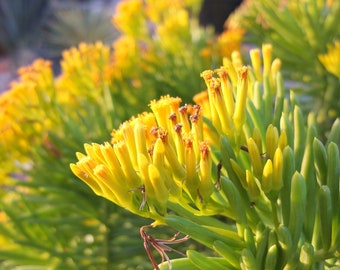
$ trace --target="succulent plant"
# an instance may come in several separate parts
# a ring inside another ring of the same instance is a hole
[[[261,65],[260,49],[251,50],[252,67],[242,66],[240,55],[234,54],[232,60],[225,60],[224,66],[215,71],[207,70],[201,74],[209,89],[195,98],[197,104],[180,106],[181,99],[168,96],[150,102],[152,113],[144,113],[122,124],[119,129],[112,131],[112,142],[85,144],[85,154],[77,153],[77,162],[71,165],[71,170],[97,194],[137,215],[155,220],[150,226],[143,226],[140,231],[148,255],[155,269],[329,269],[339,266],[340,233],[339,226],[339,185],[340,169],[339,148],[333,140],[337,141],[340,133],[340,119],[334,123],[328,142],[324,144],[316,138],[315,117],[311,113],[307,125],[294,93],[286,96],[280,71],[280,59],[272,60],[272,46],[263,45],[263,69]],[[185,242],[188,236],[219,254],[209,258],[198,251],[189,249],[186,253],[187,258],[170,260],[167,251],[175,251],[167,245]],[[147,228],[166,225],[185,235],[179,238],[177,234],[171,239],[156,239],[147,232]],[[159,265],[151,252],[152,246],[159,252],[163,263]],[[228,221],[220,221],[222,216]]]

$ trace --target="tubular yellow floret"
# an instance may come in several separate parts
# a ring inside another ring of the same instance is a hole
[[[233,115],[235,106],[235,104],[232,87],[231,86],[229,82],[227,76],[228,76],[227,69],[224,67],[222,67],[218,69],[217,72],[220,78],[221,87],[224,99],[228,113],[229,116]]]
[[[128,149],[129,155],[130,155],[133,166],[136,167],[137,165],[137,159],[136,144],[134,134],[134,130],[130,122],[124,122],[121,126],[121,130]]]
[[[269,76],[270,74],[271,67],[272,63],[272,45],[270,44],[264,44],[262,45],[263,63],[263,75],[265,76]]]
[[[261,69],[262,67],[261,54],[260,49],[256,48],[257,49],[253,49],[249,52],[252,65],[255,75],[256,79],[258,82],[262,82],[262,73]]]
[[[242,127],[246,120],[246,108],[247,92],[248,88],[247,81],[248,68],[244,66],[238,71],[238,77],[237,92],[235,110],[233,117],[233,121],[237,131],[240,131]]]
[[[212,179],[211,173],[212,169],[212,160],[209,146],[207,142],[202,142],[200,145],[200,150],[201,156],[199,168],[200,181],[199,188],[199,193],[203,202],[206,202],[213,191],[214,189],[214,185]]]
[[[277,148],[274,155],[273,162],[273,190],[277,190],[277,191],[281,189],[283,185],[282,170],[283,172],[283,157],[282,150],[279,148]]]

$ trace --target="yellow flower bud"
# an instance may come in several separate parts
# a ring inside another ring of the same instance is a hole
[[[126,187],[123,182],[119,181],[116,180],[110,171],[105,165],[101,164],[99,164],[94,168],[93,172],[96,178],[97,183],[100,185],[102,194],[99,194],[99,195],[108,199],[117,204],[123,205],[122,204],[127,201],[126,197],[128,193],[128,189]]]
[[[220,78],[221,87],[224,99],[228,113],[229,116],[233,115],[234,111],[235,104],[232,87],[229,82],[227,76],[228,75],[227,70],[225,67],[221,67],[221,68],[217,70],[217,72]]]
[[[136,167],[137,165],[137,159],[136,144],[134,134],[134,130],[130,122],[124,122],[121,127],[121,130],[128,149],[129,155],[130,155],[133,166]]]
[[[215,102],[216,102],[214,96],[214,88],[216,84],[216,78],[212,77],[214,72],[210,70],[207,70],[201,73],[201,74],[206,84],[208,91],[209,100],[211,113],[211,119],[215,127],[218,131],[221,131],[221,123],[218,111],[217,110]]]
[[[114,145],[114,151],[124,174],[124,178],[127,179],[133,183],[139,182],[138,181],[134,179],[138,179],[135,169],[132,164],[130,156],[126,145],[125,142],[119,142]],[[131,188],[136,188],[136,186],[131,186]],[[141,185],[137,186],[138,187]]]
[[[282,150],[286,147],[288,143],[287,140],[287,135],[285,131],[283,130],[282,130],[280,135],[279,138],[278,143],[278,147]]]
[[[77,164],[70,164],[70,167],[73,173],[84,182],[98,195],[102,194],[102,191],[100,186],[95,179],[94,175],[92,174],[92,170],[90,171],[88,171],[85,164],[89,159],[90,158],[86,157],[77,162]]]
[[[212,99],[213,107],[216,108],[217,116],[219,119],[220,124],[221,122],[221,127],[224,134],[229,135],[232,133],[233,129],[233,124],[230,116],[227,110],[225,101],[222,94],[222,90],[221,88],[220,81],[215,78],[214,78],[210,80],[209,85],[210,86],[208,89],[210,93],[210,98]]]
[[[161,140],[161,139],[158,138],[154,146],[152,158],[153,158],[153,162],[154,166],[156,166],[160,175],[161,175],[164,182],[171,195],[176,196],[174,197],[180,196],[180,189],[182,182],[178,181],[180,183],[176,183],[174,178],[173,177],[172,171],[167,168],[166,167],[164,157],[165,159],[165,151],[164,146]]]
[[[281,189],[283,185],[282,171],[283,169],[283,157],[282,150],[279,148],[277,148],[274,155],[273,162],[273,190],[277,190],[277,191]]]
[[[200,150],[201,156],[199,168],[200,181],[199,188],[199,193],[203,202],[206,202],[212,193],[214,189],[214,185],[213,183],[211,174],[212,170],[212,160],[209,146],[207,142],[202,142],[200,146]]]
[[[103,144],[105,145],[100,145],[100,150],[105,160],[105,163],[109,165],[110,170],[115,172],[118,176],[122,178],[123,176],[124,175],[119,162],[112,146],[107,142]]]
[[[168,162],[176,178],[181,180],[182,181],[185,177],[185,170],[178,160],[177,155],[174,149],[168,140],[168,134],[164,129],[159,135],[159,137],[163,143],[164,147],[164,151],[166,159]]]
[[[156,203],[155,201],[154,204],[157,208],[158,205],[158,209],[163,209],[169,197],[169,191],[164,181],[162,176],[161,176],[159,171],[155,165],[151,164],[148,167],[148,172],[149,176],[153,189],[155,193],[153,197],[156,199]],[[147,189],[146,188],[146,193],[148,197],[148,193],[149,194]]]
[[[255,177],[260,178],[262,177],[263,166],[261,156],[261,154],[253,138],[249,138],[247,142],[249,155],[251,160]]]
[[[266,157],[270,159],[273,159],[274,154],[276,150],[278,143],[278,132],[277,128],[270,124],[267,129],[266,136]]]
[[[149,161],[150,159],[146,144],[146,140],[145,129],[144,125],[138,121],[137,122],[134,128],[134,138],[135,138],[137,154],[143,154]],[[129,154],[131,155],[130,152]]]
[[[252,200],[256,201],[259,197],[261,193],[258,183],[258,182],[253,175],[249,170],[246,170],[246,179],[248,188],[247,191],[250,198]]]
[[[262,70],[261,72],[262,66],[261,55],[260,49],[256,48],[258,49],[253,49],[249,52],[252,65],[255,75],[256,79],[258,82],[262,82]]]
[[[199,180],[197,170],[197,166],[198,164],[196,160],[196,157],[193,145],[193,140],[189,138],[187,139],[186,139],[184,143],[185,145],[185,165],[186,173],[185,182],[185,186],[188,190],[193,200],[195,200],[197,196],[197,192],[199,184]]]
[[[263,61],[263,75],[265,76],[269,76],[270,74],[271,67],[272,61],[272,45],[270,44],[264,44],[262,45]]]
[[[237,77],[238,78],[236,69],[233,65],[232,63],[228,58],[224,57],[223,60],[223,66],[227,71],[230,78],[233,86],[236,86],[238,81]]]
[[[168,120],[169,116],[173,113],[177,113],[181,100],[181,99],[177,97],[178,98],[171,97],[168,95],[164,96],[162,96],[159,100],[155,100],[151,101],[149,105],[155,116],[157,121],[158,126],[170,130],[171,126],[169,121]]]
[[[237,70],[241,68],[243,64],[241,54],[239,51],[233,51],[231,55],[231,57],[232,63],[235,69]]]
[[[265,193],[269,193],[272,190],[273,186],[273,165],[271,160],[269,159],[268,159],[264,167],[263,172],[261,183],[261,187],[262,189]]]

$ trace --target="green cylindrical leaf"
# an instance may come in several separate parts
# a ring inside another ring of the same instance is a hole
[[[282,213],[283,224],[287,227],[289,223],[289,219],[291,204],[290,200],[291,188],[291,180],[295,170],[295,163],[293,150],[288,146],[287,145],[283,151],[283,163],[282,174],[283,186],[280,192],[280,197],[282,205],[281,209]]]
[[[325,146],[321,143],[321,141],[316,138],[315,138],[313,142],[314,160],[314,165],[316,170],[317,180],[320,186],[325,185],[326,185],[327,181],[327,155]]]
[[[314,258],[314,249],[312,245],[310,243],[306,242],[305,242],[301,248],[300,253],[299,259],[302,266],[302,269],[307,269],[305,270],[311,269],[314,263],[313,256]]]
[[[253,254],[249,249],[245,248],[242,252],[241,257],[242,269],[251,270],[259,270],[262,269],[258,267],[257,262],[254,255]]]
[[[190,261],[195,267],[196,268],[178,268],[180,269],[187,270],[196,269],[207,270],[226,269],[230,268],[230,265],[223,258],[207,257],[200,253],[196,251],[192,250],[188,250],[187,253],[188,258]],[[178,269],[176,268],[172,268],[176,270]]]
[[[305,216],[306,202],[307,204],[306,197],[306,184],[304,179],[302,175],[297,172],[295,172],[292,178],[291,189],[290,210],[289,223],[288,227],[292,235],[293,243],[293,247],[296,246],[300,238]]]
[[[246,210],[240,194],[235,186],[232,181],[227,178],[223,176],[221,178],[221,187],[223,192],[226,196],[230,204],[231,209],[235,212],[234,213],[235,217],[239,235],[243,237],[244,230],[247,223]]]
[[[278,250],[276,245],[272,245],[268,250],[265,261],[265,269],[271,270],[276,268],[276,265],[278,257]]]
[[[191,221],[185,218],[173,215],[169,215],[164,218],[164,222],[171,227],[183,233],[184,234],[188,235],[195,240],[210,248],[213,248],[213,245],[216,240],[221,240],[226,244],[232,247],[236,248],[240,248],[244,246],[244,242],[239,238],[223,236],[223,237],[218,233],[211,230],[197,223]]]
[[[185,270],[200,270],[200,268],[196,266],[195,265],[189,258],[181,258],[177,259],[171,260],[171,263],[172,269]],[[166,261],[158,265],[160,270],[169,270],[169,263]]]
[[[319,194],[319,215],[321,226],[321,236],[324,250],[328,250],[330,248],[332,235],[332,203],[331,192],[329,188],[329,187],[324,185],[320,187]]]
[[[239,267],[240,255],[240,254],[235,252],[230,246],[219,240],[218,240],[214,242],[214,250],[224,257],[227,262],[234,267],[237,268]]]
[[[300,170],[302,162],[303,155],[305,147],[306,139],[305,129],[305,125],[303,117],[303,114],[301,110],[298,106],[295,106],[294,109],[294,152],[296,168]]]
[[[312,241],[313,232],[314,228],[314,222],[310,222],[310,220],[314,220],[316,213],[317,184],[315,172],[313,153],[313,142],[316,135],[316,129],[314,125],[310,125],[308,128],[306,146],[301,167],[301,173],[306,181],[307,191],[307,201],[310,203],[306,209],[306,215],[310,218],[305,222],[304,227],[305,235],[308,241]]]

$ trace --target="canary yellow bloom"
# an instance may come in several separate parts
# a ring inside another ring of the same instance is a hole
[[[340,78],[340,41],[335,41],[334,45],[328,45],[328,50],[326,54],[320,54],[318,55],[319,59],[326,69],[326,70],[339,78]]]

